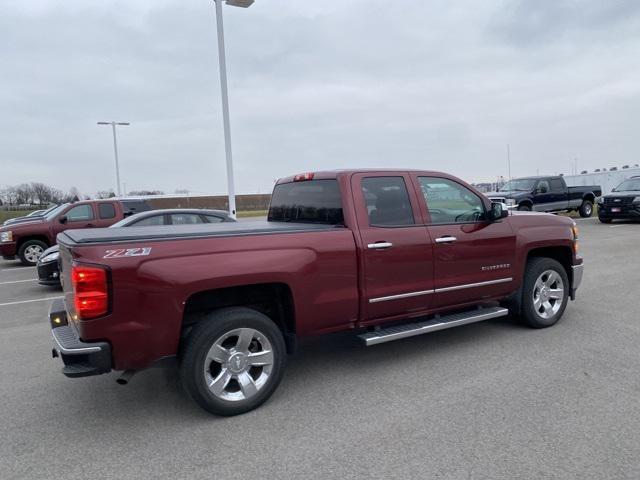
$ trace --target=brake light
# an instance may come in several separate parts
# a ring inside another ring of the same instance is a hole
[[[299,174],[294,176],[294,182],[302,181],[306,181],[311,180],[314,178],[314,173],[302,173],[304,174]]]
[[[78,317],[83,320],[99,317],[104,315],[108,312],[109,302],[109,295],[107,279],[107,273],[105,269],[98,267],[79,265],[73,265],[71,274],[73,289],[75,310]]]

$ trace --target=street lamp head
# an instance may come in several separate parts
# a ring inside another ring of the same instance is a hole
[[[232,6],[240,7],[243,8],[247,8],[251,6],[254,2],[254,0],[226,0],[226,4]]]
[[[128,122],[118,122],[117,125],[122,125],[127,126],[131,124]]]
[[[98,125],[109,125],[112,123],[110,122],[97,122]]]

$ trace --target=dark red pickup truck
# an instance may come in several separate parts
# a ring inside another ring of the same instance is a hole
[[[508,212],[457,178],[442,173],[421,171],[336,171],[297,175],[276,182],[267,222],[144,228],[71,230],[58,235],[65,300],[54,303],[49,314],[54,340],[54,356],[62,356],[64,375],[78,377],[124,370],[119,383],[125,383],[134,372],[173,359],[178,359],[183,383],[191,397],[209,412],[225,415],[238,414],[257,407],[273,393],[282,376],[287,353],[292,352],[299,337],[353,329],[366,346],[506,315],[511,312],[536,329],[557,323],[581,282],[583,266],[578,254],[577,230],[572,219],[540,213]]]
[[[56,244],[56,238],[59,233],[71,229],[79,229],[107,227],[134,213],[152,209],[144,200],[130,199],[110,199],[108,200],[91,200],[62,204],[52,210],[42,217],[37,217],[32,220],[8,225],[0,227],[0,254],[4,259],[11,260],[17,256],[24,265],[36,265],[39,256],[49,247]]]

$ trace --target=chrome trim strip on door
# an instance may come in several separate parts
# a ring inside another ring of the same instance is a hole
[[[511,282],[514,278],[504,278],[502,279],[492,280],[488,281],[441,288],[433,290],[418,291],[388,296],[369,299],[369,303],[376,303],[419,296],[458,290],[463,289]]]
[[[433,294],[435,290],[426,290],[424,291],[419,291],[407,293],[375,298],[369,299],[369,303],[375,303],[412,297]]]
[[[435,293],[439,293],[458,290],[463,289],[472,288],[497,284],[506,283],[513,281],[513,278],[504,278],[495,280],[488,281],[454,286],[435,289]]]

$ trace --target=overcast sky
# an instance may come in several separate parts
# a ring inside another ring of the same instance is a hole
[[[351,167],[408,167],[447,171],[470,181],[490,180],[506,172],[506,143],[511,145],[512,175],[569,172],[571,159],[578,158],[579,170],[640,163],[640,3],[636,0],[463,1],[439,0],[257,0],[250,9],[224,7],[236,186],[239,193],[269,192],[275,178],[298,172]],[[119,131],[121,177],[128,189],[186,189],[202,193],[225,193],[226,185],[214,8],[211,0],[21,0],[0,0],[0,185],[42,180],[66,191],[73,184],[86,193],[115,187],[111,128],[95,126],[98,120],[131,121]]]

